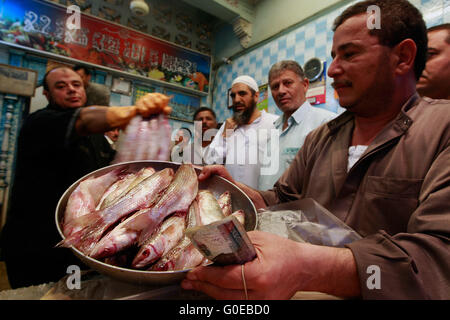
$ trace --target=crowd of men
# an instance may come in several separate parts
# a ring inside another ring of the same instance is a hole
[[[298,291],[317,291],[343,297],[370,299],[450,299],[450,100],[450,24],[444,24],[427,30],[421,12],[406,0],[366,0],[350,6],[337,17],[333,26],[332,62],[327,71],[345,112],[339,115],[310,105],[306,98],[309,82],[299,64],[291,59],[274,63],[268,74],[269,87],[280,116],[258,109],[259,85],[250,75],[241,75],[233,80],[231,87],[232,114],[219,128],[214,110],[202,106],[193,116],[196,126],[192,138],[182,136],[172,151],[172,159],[204,166],[198,179],[203,180],[216,173],[239,186],[259,209],[306,198],[313,199],[361,235],[362,239],[340,248],[300,243],[263,231],[252,231],[248,234],[257,251],[257,258],[242,265],[204,266],[193,269],[182,283],[183,289],[198,290],[218,299],[289,299]],[[69,251],[53,249],[59,238],[53,220],[54,208],[61,194],[78,178],[109,163],[112,155],[99,152],[99,140],[107,132],[125,127],[135,115],[170,114],[169,98],[159,93],[148,94],[132,106],[113,106],[87,103],[86,94],[92,89],[86,69],[61,67],[48,71],[44,78],[44,93],[49,103],[47,107],[32,114],[26,119],[19,136],[16,174],[7,223],[2,231],[1,246],[11,285],[16,288],[60,279],[74,258]],[[382,28],[369,29],[366,22],[371,17],[366,8],[375,5],[380,8]],[[381,288],[367,286],[370,265],[380,269]]]

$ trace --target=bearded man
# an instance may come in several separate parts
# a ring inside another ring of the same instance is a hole
[[[236,78],[232,83],[230,95],[232,102],[233,115],[225,121],[209,147],[208,157],[204,160],[209,164],[224,164],[234,179],[252,187],[257,188],[261,174],[262,162],[267,151],[267,140],[270,138],[272,131],[277,132],[274,126],[274,121],[279,117],[262,110],[258,110],[257,105],[259,94],[259,89],[255,80],[249,76],[245,75]]]

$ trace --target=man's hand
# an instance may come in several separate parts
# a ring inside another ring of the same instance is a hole
[[[137,113],[141,115],[144,119],[145,118],[151,115],[163,113],[166,114],[170,114],[172,110],[170,106],[168,106],[169,100],[170,102],[170,97],[160,93],[148,93],[142,97],[137,101],[135,105],[137,109]]]
[[[234,180],[231,175],[223,165],[209,165],[203,167],[202,171],[199,175],[198,179],[201,181],[208,179],[210,176],[215,175],[221,176],[239,187],[251,200],[257,209],[262,208],[266,208],[265,202],[260,193],[256,190],[244,184]]]
[[[117,107],[108,107],[106,114],[106,120],[109,126],[113,128],[117,127],[122,128],[126,127],[131,119],[138,114],[145,118],[151,115],[155,115],[163,113],[170,114],[171,108],[168,104],[170,98],[163,94],[159,93],[149,93],[142,97],[137,101],[135,106]]]
[[[203,167],[201,172],[198,178],[201,181],[208,179],[209,177],[213,175],[217,175],[222,177],[230,181],[231,182],[236,184],[231,175],[226,169],[223,165],[209,165]]]
[[[226,137],[230,136],[231,133],[236,129],[237,125],[237,123],[232,119],[234,118],[228,118],[225,122],[224,130],[223,131],[222,136],[226,138]]]
[[[250,239],[254,246],[257,253],[257,258],[244,264],[244,272],[248,295],[249,300],[262,299],[288,299],[293,296],[301,285],[301,280],[298,276],[301,268],[294,260],[299,251],[297,243],[275,235],[259,231],[253,231],[248,233]],[[203,266],[194,268],[186,277],[181,284],[182,288],[189,290],[196,290],[201,291],[216,299],[227,299],[225,300],[245,299],[245,293],[243,283],[241,265],[230,265],[225,267],[215,266]]]
[[[270,233],[258,231],[250,231],[248,235],[256,250],[257,258],[244,264],[244,272],[248,295],[250,300],[269,299],[289,299],[298,291],[317,291],[338,296],[356,297],[360,295],[359,282],[354,259],[350,249],[319,246],[296,242]],[[215,266],[205,266],[197,267],[188,273],[181,285],[184,289],[201,291],[214,298],[231,300],[238,299],[245,299],[241,265],[230,265],[225,267]]]

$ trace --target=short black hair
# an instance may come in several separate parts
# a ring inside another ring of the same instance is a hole
[[[84,65],[80,64],[77,64],[72,67],[72,68],[74,71],[83,70],[86,75],[90,75],[91,74],[91,70],[87,67]]]
[[[387,46],[392,48],[401,42],[406,39],[411,39],[415,42],[417,49],[414,65],[414,70],[417,81],[425,67],[427,55],[427,44],[428,40],[426,26],[421,13],[416,7],[406,0],[366,0],[355,4],[344,10],[341,15],[334,20],[333,31],[334,31],[349,18],[360,14],[367,13],[368,6],[377,6],[380,8],[382,28],[376,28],[369,30],[369,34],[378,37],[380,44]]]
[[[428,33],[434,31],[447,30],[447,36],[445,40],[447,44],[450,44],[450,23],[446,23],[444,24],[437,25],[429,28],[428,29],[427,31]]]
[[[206,107],[201,107],[199,108],[198,108],[195,112],[193,116],[193,120],[195,121],[196,116],[201,112],[205,111],[209,111],[213,116],[215,120],[216,119],[216,115],[214,111],[210,108]]]

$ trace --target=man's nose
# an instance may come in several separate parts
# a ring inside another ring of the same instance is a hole
[[[74,85],[70,84],[67,86],[67,87],[69,91],[76,91],[76,87]]]
[[[340,65],[339,61],[335,58],[334,58],[331,63],[328,69],[328,73],[327,71],[329,77],[334,78],[343,72],[342,66]]]
[[[284,95],[286,92],[287,87],[282,84],[280,84],[278,90],[278,94]]]

